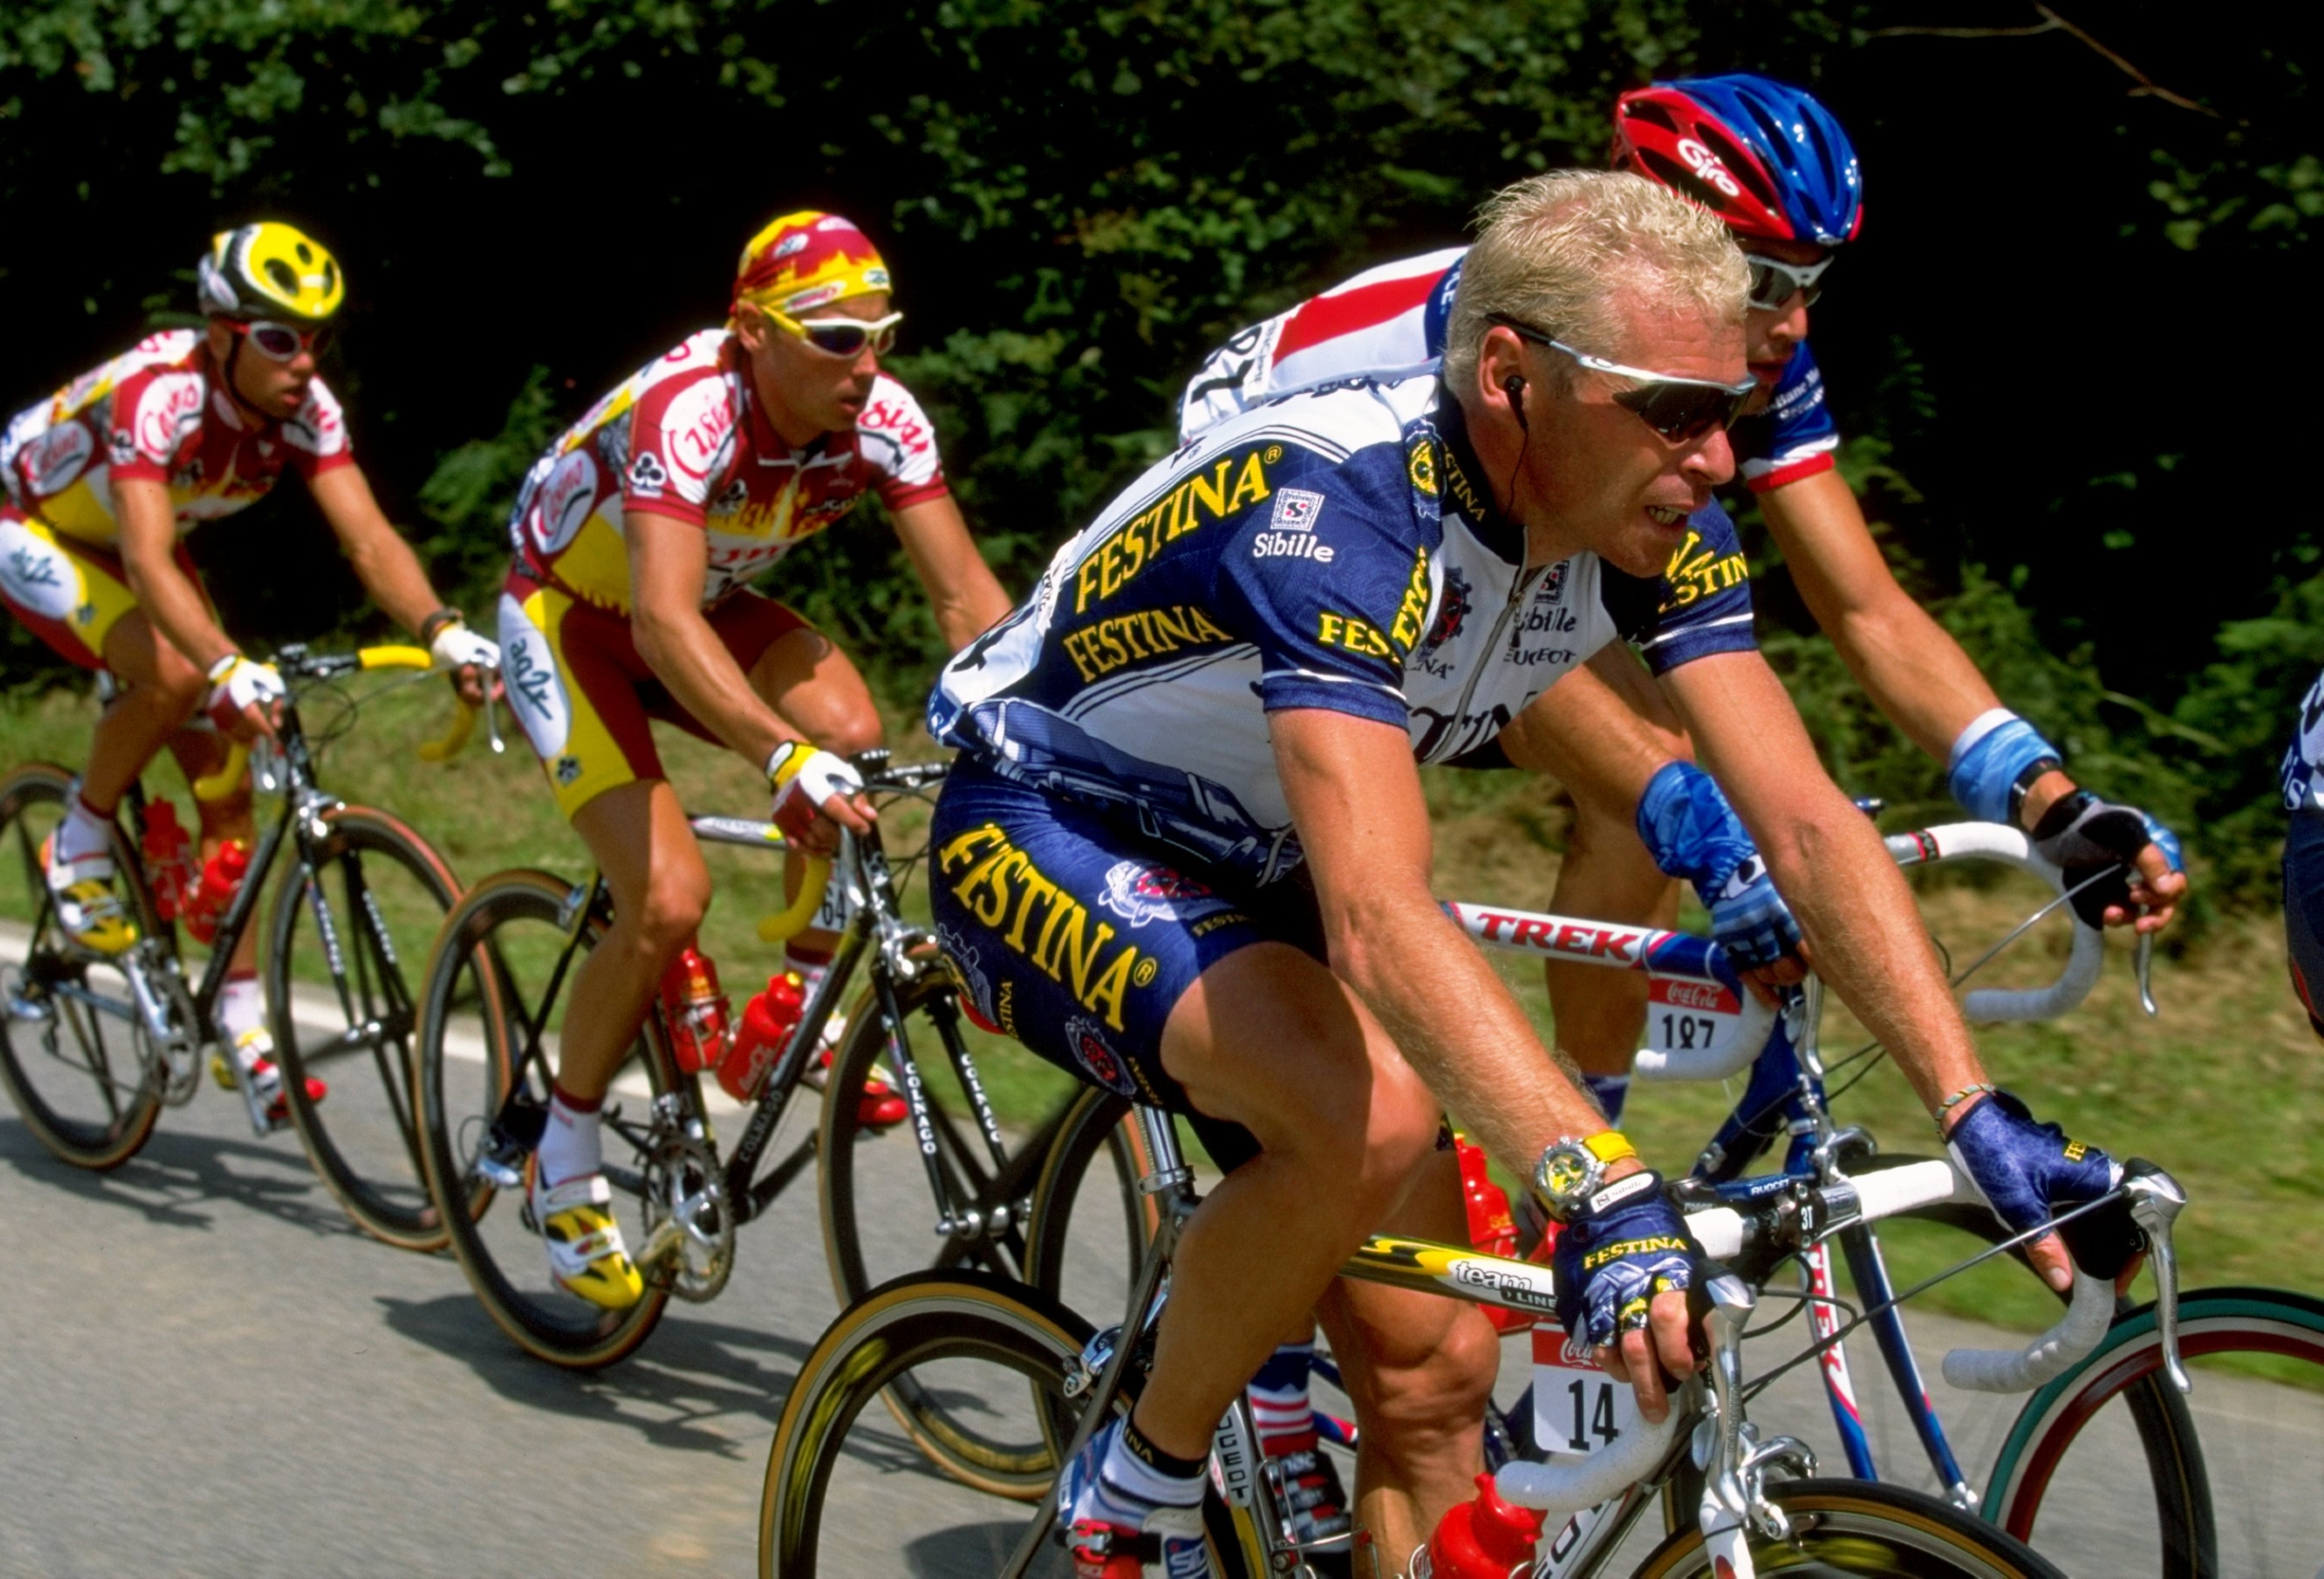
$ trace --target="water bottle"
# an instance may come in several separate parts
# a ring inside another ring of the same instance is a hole
[[[738,1102],[751,1103],[783,1053],[802,1016],[805,1005],[804,984],[798,973],[786,971],[770,977],[767,987],[746,1003],[741,1022],[717,1068],[717,1079],[723,1089]]]
[[[232,905],[249,866],[251,847],[247,840],[226,840],[205,862],[182,895],[180,914],[189,933],[202,944],[213,942],[221,921]]]
[[[1512,1505],[1500,1496],[1491,1474],[1477,1475],[1478,1498],[1450,1509],[1425,1546],[1414,1553],[1408,1566],[1408,1579],[1505,1579],[1522,1565],[1530,1568],[1545,1519],[1539,1511]]]
[[[1510,1258],[1517,1256],[1518,1233],[1507,1194],[1489,1176],[1485,1152],[1464,1138],[1454,1137],[1471,1242],[1476,1249],[1487,1254]],[[1532,1327],[1536,1319],[1533,1315],[1489,1304],[1481,1308],[1499,1333],[1506,1335]]]
[[[194,875],[190,839],[178,821],[174,803],[159,799],[146,803],[140,843],[145,877],[159,920],[168,923],[178,915]]]
[[[694,1073],[714,1066],[727,1051],[730,1006],[721,990],[715,963],[690,941],[665,969],[659,986],[659,996],[675,1063],[681,1072]]]

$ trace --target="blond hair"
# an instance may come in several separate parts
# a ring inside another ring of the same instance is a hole
[[[1742,324],[1750,282],[1748,265],[1727,227],[1705,209],[1665,188],[1629,172],[1575,170],[1552,172],[1518,181],[1495,194],[1479,209],[1480,237],[1465,256],[1448,329],[1443,372],[1449,386],[1457,391],[1473,385],[1483,336],[1496,314],[1522,321],[1578,348],[1612,358],[1621,350],[1624,303],[1643,302],[1663,309],[1692,308],[1720,326]]]

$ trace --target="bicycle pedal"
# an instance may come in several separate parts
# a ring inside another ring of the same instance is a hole
[[[493,1156],[481,1154],[471,1162],[470,1172],[472,1180],[497,1189],[516,1190],[523,1185],[523,1172],[521,1163],[512,1164]]]

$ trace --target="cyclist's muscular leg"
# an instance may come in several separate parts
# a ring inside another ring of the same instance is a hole
[[[1632,825],[1577,797],[1574,820],[1551,904],[1555,913],[1666,928],[1675,922],[1679,901],[1678,885],[1656,868]],[[1544,965],[1558,1047],[1591,1076],[1627,1075],[1641,1038],[1647,1014],[1649,982],[1641,973],[1553,962]]]
[[[576,972],[564,1019],[558,1083],[574,1097],[592,1100],[604,1095],[652,999],[662,970],[699,926],[711,895],[709,875],[675,791],[662,779],[638,779],[605,791],[582,806],[571,820],[603,872],[613,895],[613,921]]]
[[[1452,1506],[1471,1497],[1482,1464],[1481,1418],[1499,1371],[1499,1338],[1478,1306],[1343,1279],[1334,1283],[1318,1310],[1361,1424],[1355,1509],[1360,1552],[1367,1535],[1384,1574],[1400,1572],[1400,1565]],[[1434,1153],[1423,1166],[1404,1202],[1378,1231],[1447,1243],[1462,1244],[1468,1235],[1456,1155],[1450,1149]],[[1359,1562],[1358,1579],[1370,1579]]]
[[[102,656],[123,690],[106,708],[97,727],[81,793],[94,810],[109,812],[165,742],[196,712],[208,685],[203,672],[159,635],[142,612],[131,612],[117,620],[105,638]]]
[[[884,726],[861,673],[837,647],[813,628],[800,628],[770,645],[748,672],[752,686],[785,721],[821,748],[849,757],[884,743]],[[792,941],[795,950],[825,956],[837,944],[836,933],[816,928],[798,934]],[[805,873],[798,860],[786,858],[784,877],[786,899],[796,898]]]
[[[1203,1112],[1242,1125],[1259,1140],[1262,1152],[1213,1189],[1184,1235],[1157,1342],[1155,1372],[1134,1416],[1139,1432],[1162,1451],[1197,1459],[1206,1454],[1216,1422],[1277,1344],[1315,1304],[1348,1253],[1397,1207],[1416,1170],[1432,1155],[1438,1122],[1436,1103],[1369,1012],[1315,959],[1288,945],[1262,941],[1213,963],[1171,1009],[1162,1040],[1162,1063]]]

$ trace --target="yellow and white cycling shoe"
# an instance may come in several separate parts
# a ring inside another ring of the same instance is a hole
[[[261,1104],[270,1122],[278,1125],[289,1117],[280,1068],[271,1056],[274,1047],[271,1033],[262,1027],[245,1031],[235,1039],[235,1057],[248,1072]],[[236,1081],[225,1052],[213,1050],[209,1069],[219,1088],[232,1092]],[[305,1084],[310,1104],[322,1102],[328,1089],[324,1081],[309,1076]]]
[[[97,852],[70,860],[56,859],[54,835],[43,840],[39,853],[60,927],[75,944],[109,957],[125,952],[138,941],[139,931],[115,889],[115,868],[110,852]]]
[[[548,1253],[551,1273],[560,1286],[578,1297],[608,1310],[626,1310],[643,1298],[643,1279],[627,1253],[621,1228],[610,1211],[611,1189],[602,1173],[589,1173],[544,1189],[536,1160],[530,1170],[530,1203]]]

